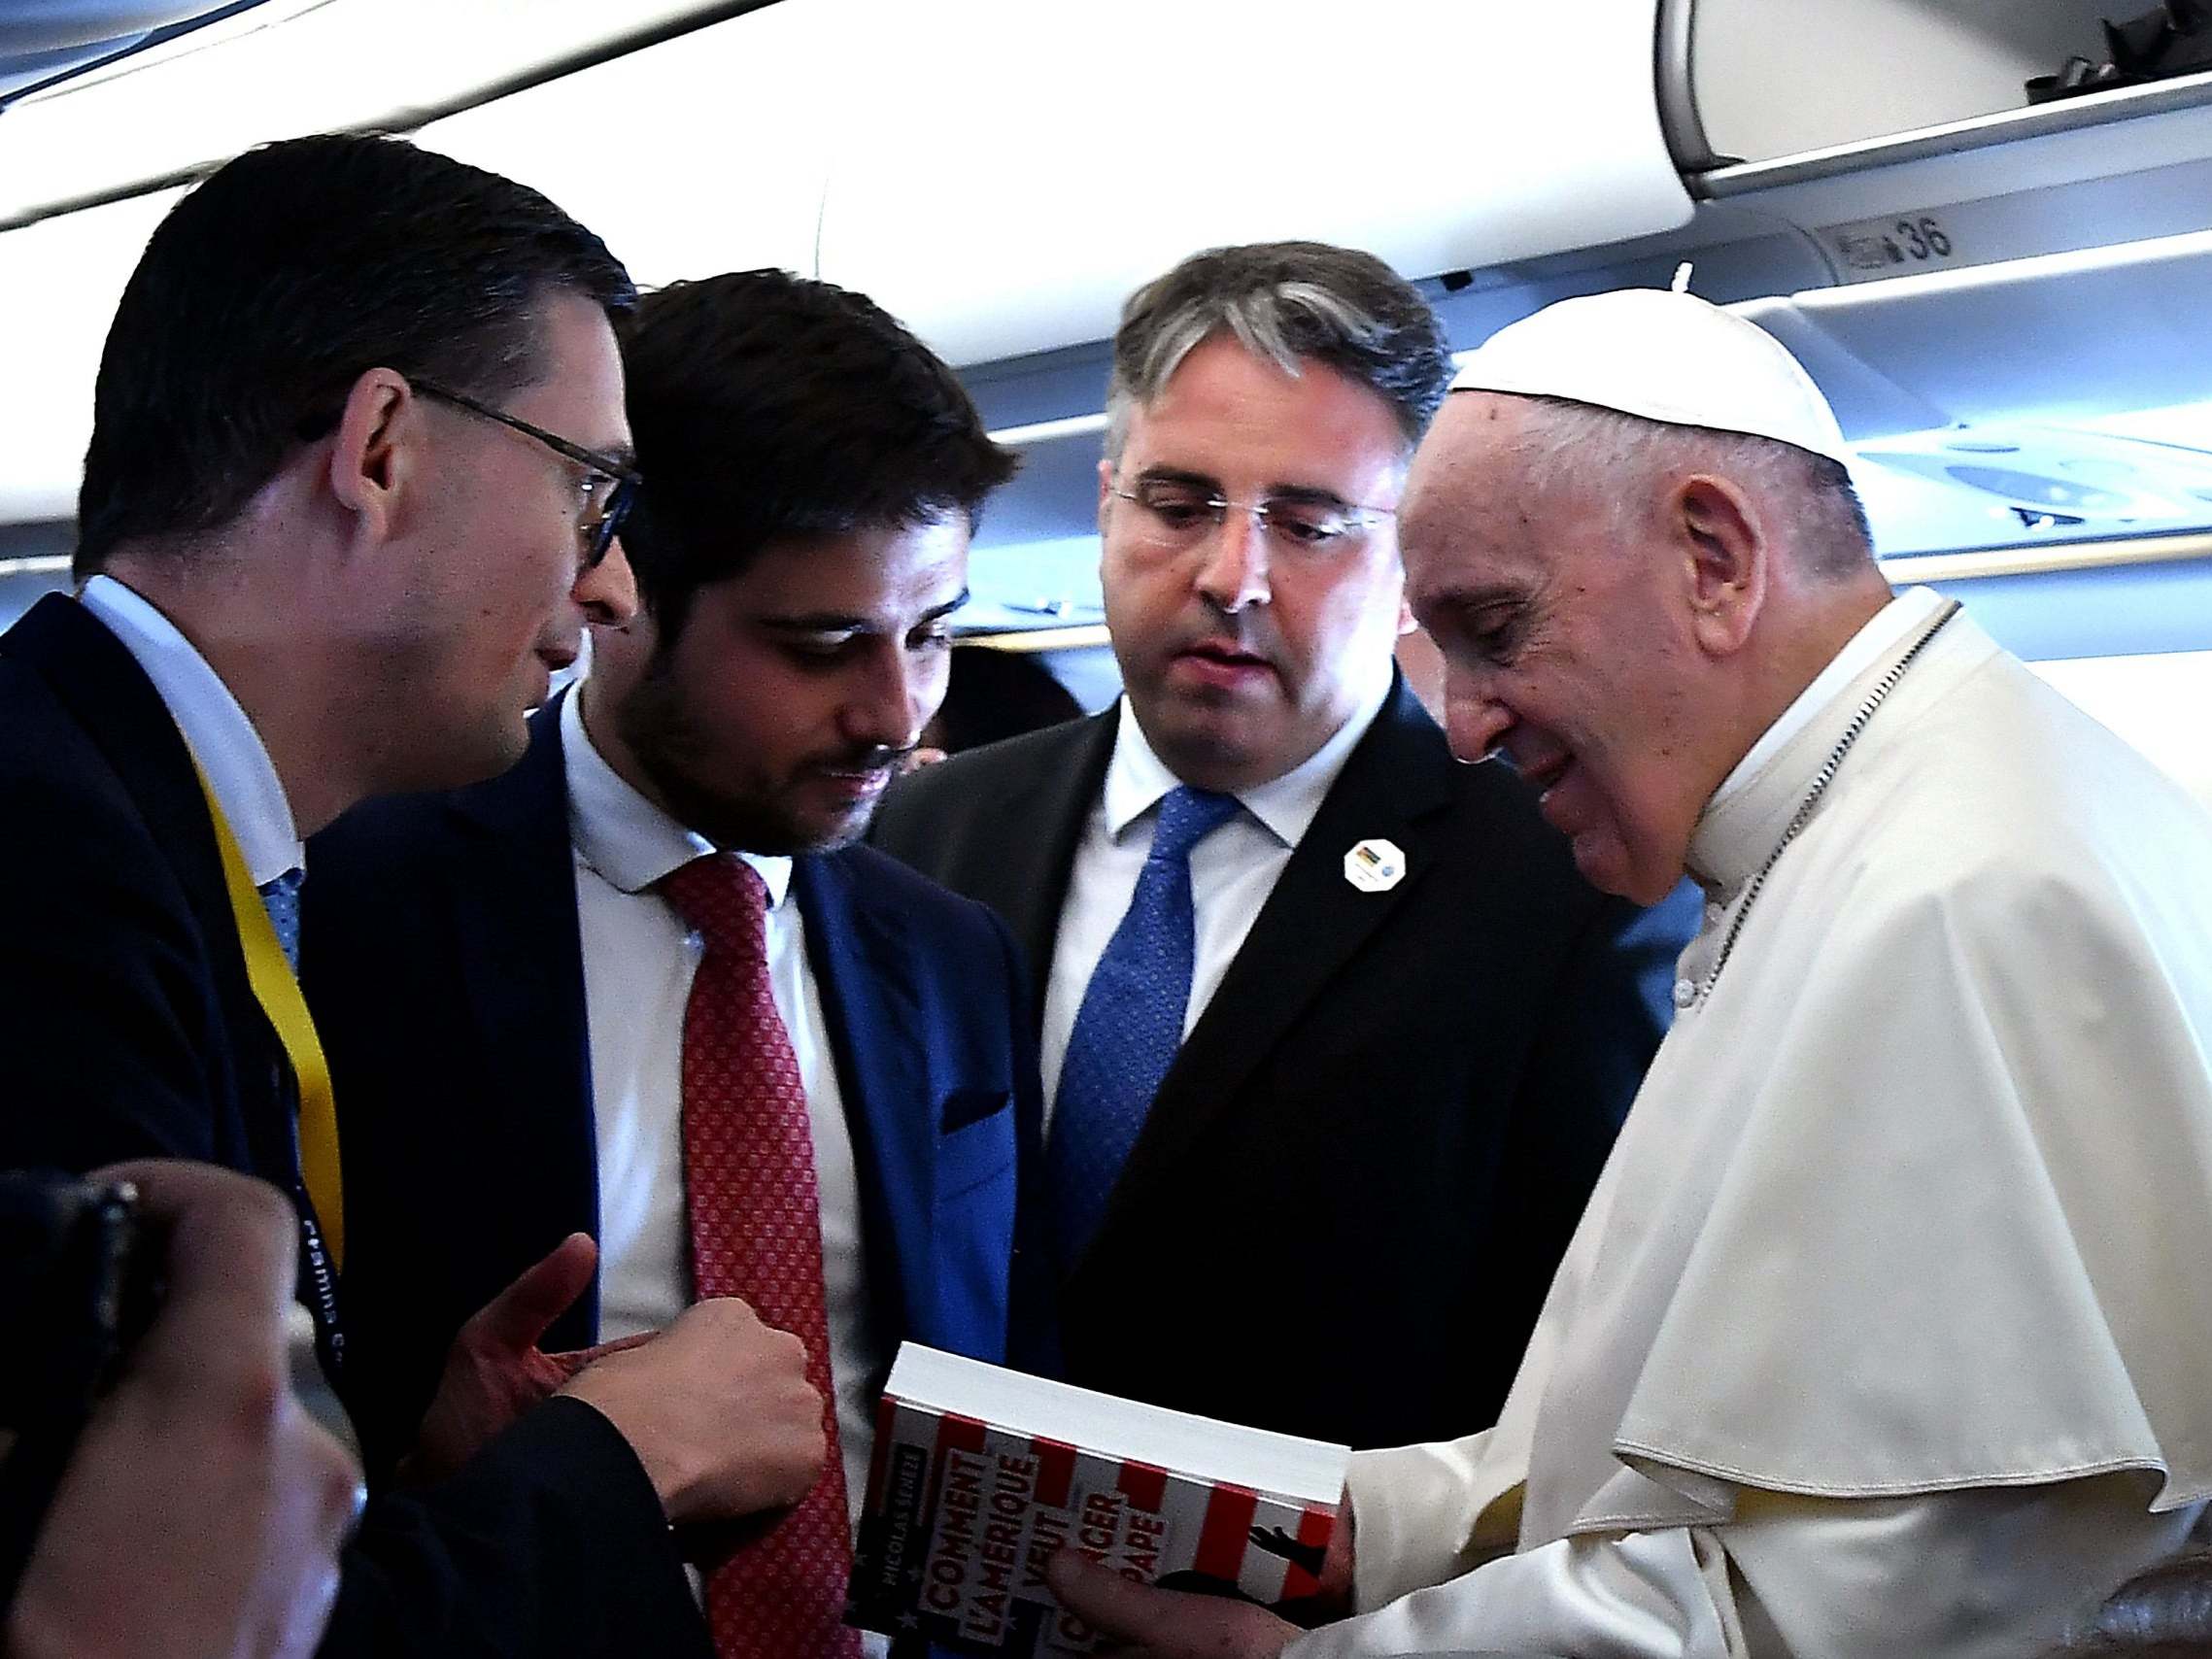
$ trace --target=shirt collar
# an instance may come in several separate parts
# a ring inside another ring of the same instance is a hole
[[[1763,734],[1726,777],[1703,812],[1690,845],[1690,872],[1708,888],[1728,889],[1747,877],[1768,856],[1812,785],[1813,775],[1839,734],[1849,696],[1858,682],[1890,663],[1906,641],[1931,619],[1944,601],[1933,590],[1917,586],[1897,595],[1866,622]]]
[[[584,862],[619,891],[639,894],[686,863],[721,850],[709,839],[688,829],[619,775],[595,747],[580,716],[585,688],[579,686],[562,698],[559,713],[572,841]],[[767,888],[770,909],[781,906],[787,896],[794,866],[791,858],[739,852],[739,856],[761,875]]]
[[[1240,804],[1285,847],[1297,847],[1353,751],[1387,700],[1394,679],[1390,658],[1382,658],[1379,672],[1363,691],[1350,715],[1314,754],[1283,775],[1237,794]],[[1126,694],[1120,701],[1116,738],[1103,795],[1106,830],[1113,840],[1183,782],[1157,755],[1142,730]]]
[[[238,845],[252,880],[258,888],[304,864],[304,850],[284,787],[259,734],[230,690],[185,634],[153,603],[115,577],[95,574],[81,590],[80,601],[120,641],[152,682],[201,769]]]

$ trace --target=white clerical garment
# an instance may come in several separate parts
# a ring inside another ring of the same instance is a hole
[[[1713,905],[1683,961],[1678,1013],[1571,1244],[1497,1427],[1461,1442],[1361,1455],[1352,1468],[1358,1606],[1378,1610],[1299,1641],[1293,1658],[1509,1647],[1592,1659],[1854,1656],[2027,1659],[2130,1573],[2185,1544],[2212,1491],[2212,822],[2173,785],[1955,613],[1904,671],[1747,911],[1746,895],[1868,694],[1942,613],[1919,592],[1886,609],[1734,774],[1700,822],[1691,861]]]

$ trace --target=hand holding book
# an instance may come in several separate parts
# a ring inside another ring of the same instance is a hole
[[[1319,1574],[1319,1590],[1306,1605],[1312,1616],[1294,1622],[1265,1606],[1220,1596],[1131,1582],[1118,1573],[1067,1549],[1052,1559],[1045,1570],[1050,1588],[1061,1603],[1123,1656],[1158,1655],[1165,1659],[1271,1659],[1312,1625],[1350,1612],[1353,1531],[1348,1504],[1343,1508]]]
[[[1347,1448],[1231,1425],[1080,1390],[909,1344],[902,1350],[886,1389],[848,1608],[849,1622],[979,1654],[1087,1655],[1101,1633],[1055,1595],[1057,1573],[1111,1619],[1133,1618],[1148,1630],[1152,1608],[1165,1604],[1249,1638],[1233,1650],[1273,1653],[1299,1631],[1292,1618],[1337,1616],[1349,1599],[1349,1539],[1340,1520]],[[1096,1563],[1103,1586],[1054,1558]]]

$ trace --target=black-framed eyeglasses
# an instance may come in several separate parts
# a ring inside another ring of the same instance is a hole
[[[474,398],[420,378],[410,383],[424,394],[524,434],[586,470],[584,506],[579,521],[582,569],[589,571],[603,561],[643,483],[639,474],[617,458],[575,443]]]
[[[1134,488],[1113,487],[1110,493],[1139,507],[1145,514],[1144,528],[1153,541],[1168,547],[1191,546],[1207,539],[1223,526],[1231,510],[1250,516],[1261,533],[1281,546],[1316,552],[1382,518],[1394,517],[1396,509],[1349,504],[1322,497],[1274,496],[1249,502],[1234,501],[1207,485],[1180,479],[1146,477],[1137,480]]]

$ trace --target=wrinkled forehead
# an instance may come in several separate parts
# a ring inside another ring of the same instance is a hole
[[[1437,563],[1496,559],[1512,547],[1529,545],[1539,518],[1532,469],[1521,444],[1526,415],[1525,400],[1471,390],[1449,394],[1411,462],[1400,518],[1400,533],[1410,578],[1418,581]]]

